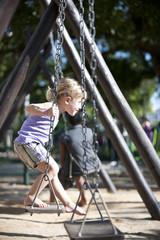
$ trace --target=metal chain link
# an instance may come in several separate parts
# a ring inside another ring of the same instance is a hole
[[[84,42],[85,38],[84,29],[84,13],[83,0],[78,1],[80,2],[79,12],[80,16],[80,24],[79,22],[80,28],[80,51],[81,69],[81,78],[82,96],[82,102],[81,100],[82,108],[82,123],[83,121],[82,128],[83,140],[82,144],[84,152],[83,155],[84,168],[83,173],[84,178],[86,179],[88,174],[87,167],[87,163],[88,159],[86,150],[87,148],[87,144],[86,133],[87,135],[86,121],[87,117],[86,112],[86,98],[85,94],[86,90],[85,71],[85,53]]]
[[[53,93],[54,97],[52,105],[53,108],[54,104],[58,105],[57,104],[57,97],[58,93],[57,92],[57,88],[60,78],[64,77],[63,76],[62,70],[61,67],[61,52],[63,41],[63,36],[64,24],[65,16],[66,0],[60,0],[59,7],[59,14],[57,22],[57,42],[56,46],[55,63],[55,77]],[[45,179],[48,180],[49,161],[49,158],[51,154],[51,150],[53,145],[53,135],[52,135],[54,128],[54,123],[55,117],[51,116],[53,117],[50,117],[50,125],[48,142],[46,158],[45,171]],[[53,39],[53,34],[52,36],[50,32],[50,40],[52,48],[52,51],[54,51],[54,47],[53,49],[54,44]],[[54,55],[54,52],[53,53]]]
[[[94,45],[96,32],[95,25],[95,21],[94,0],[88,0],[89,6],[89,11],[88,15],[89,23],[89,30],[91,38],[90,49],[91,59],[90,61],[91,77],[93,81],[91,101],[92,101],[93,108],[92,113],[92,118],[94,122],[93,133],[93,148],[95,156],[95,183],[98,187],[98,181],[97,181],[99,176],[98,172],[97,161],[97,156],[99,145],[97,138],[98,134],[98,125],[97,123],[98,111],[96,103],[97,102],[96,99],[95,87],[97,84],[97,76],[95,72],[96,70],[97,65],[97,61],[95,55],[95,43]]]
[[[66,0],[60,0],[59,7],[59,14],[57,20],[57,43],[56,48],[55,65],[55,72],[56,82],[58,83],[60,78],[64,77],[63,76],[63,73],[61,67],[61,62],[60,60],[62,47],[63,41],[64,22],[65,20],[65,9],[67,5],[67,4]]]

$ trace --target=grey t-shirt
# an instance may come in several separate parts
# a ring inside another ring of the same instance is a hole
[[[85,169],[85,167],[88,171],[93,169],[97,166],[97,162],[95,159],[95,155],[92,146],[93,138],[93,134],[91,129],[90,128],[86,128],[86,134],[85,132],[86,140],[86,145],[85,149],[86,153],[86,159],[83,158],[84,152],[83,141],[82,126],[83,125],[79,124],[69,128],[66,133],[62,134],[60,137],[60,142],[64,143],[66,147],[67,153],[64,166],[64,172],[68,172],[69,170],[69,166],[70,158],[69,154],[72,154],[73,158],[78,162],[83,169]],[[79,175],[81,172],[80,168],[73,162],[72,168],[72,172],[73,176],[75,175]]]

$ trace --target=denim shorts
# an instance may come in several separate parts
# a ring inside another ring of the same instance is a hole
[[[20,143],[16,142],[15,144],[14,142],[14,149],[17,154],[20,158],[21,160],[29,169],[34,170],[38,167],[37,163],[42,163],[40,162],[46,161],[47,151],[40,143],[35,142],[27,143],[28,144]]]

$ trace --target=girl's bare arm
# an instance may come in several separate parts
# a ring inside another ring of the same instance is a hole
[[[49,116],[54,116],[56,115],[58,111],[58,107],[54,105],[53,107],[51,102],[47,102],[45,103],[31,104],[26,107],[25,109],[27,113],[34,115]]]

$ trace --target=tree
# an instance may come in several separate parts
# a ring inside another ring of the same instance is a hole
[[[145,0],[147,1],[139,0],[132,1],[130,0],[100,0],[95,2],[95,7],[96,41],[102,53],[105,60],[111,71],[121,90],[137,116],[142,115],[142,111],[136,111],[142,107],[141,81],[147,78],[153,80],[153,85],[148,92],[148,97],[153,93],[156,77],[160,82],[160,40],[160,33],[159,29],[160,23],[160,14],[159,16],[160,2],[157,0]],[[0,59],[0,85],[2,89],[7,77],[13,68],[25,47],[26,43],[24,39],[24,30],[29,29],[32,33],[39,22],[41,14],[41,8],[38,1],[31,0],[29,1],[21,1],[11,22],[6,31],[5,35],[0,43],[1,52]],[[34,101],[38,100],[41,93],[47,85],[42,74],[41,74],[31,90],[31,100],[32,98],[32,92],[34,92]],[[88,26],[88,1],[84,1],[85,11],[85,19]],[[72,72],[68,63],[65,66],[64,72]],[[75,37],[68,25],[66,25],[69,32],[73,39],[73,41]],[[49,58],[47,63],[53,66],[53,59]],[[99,86],[98,86],[101,93],[106,101],[108,100]],[[78,8],[79,6],[79,1],[74,1]],[[42,80],[44,85],[40,87]]]

